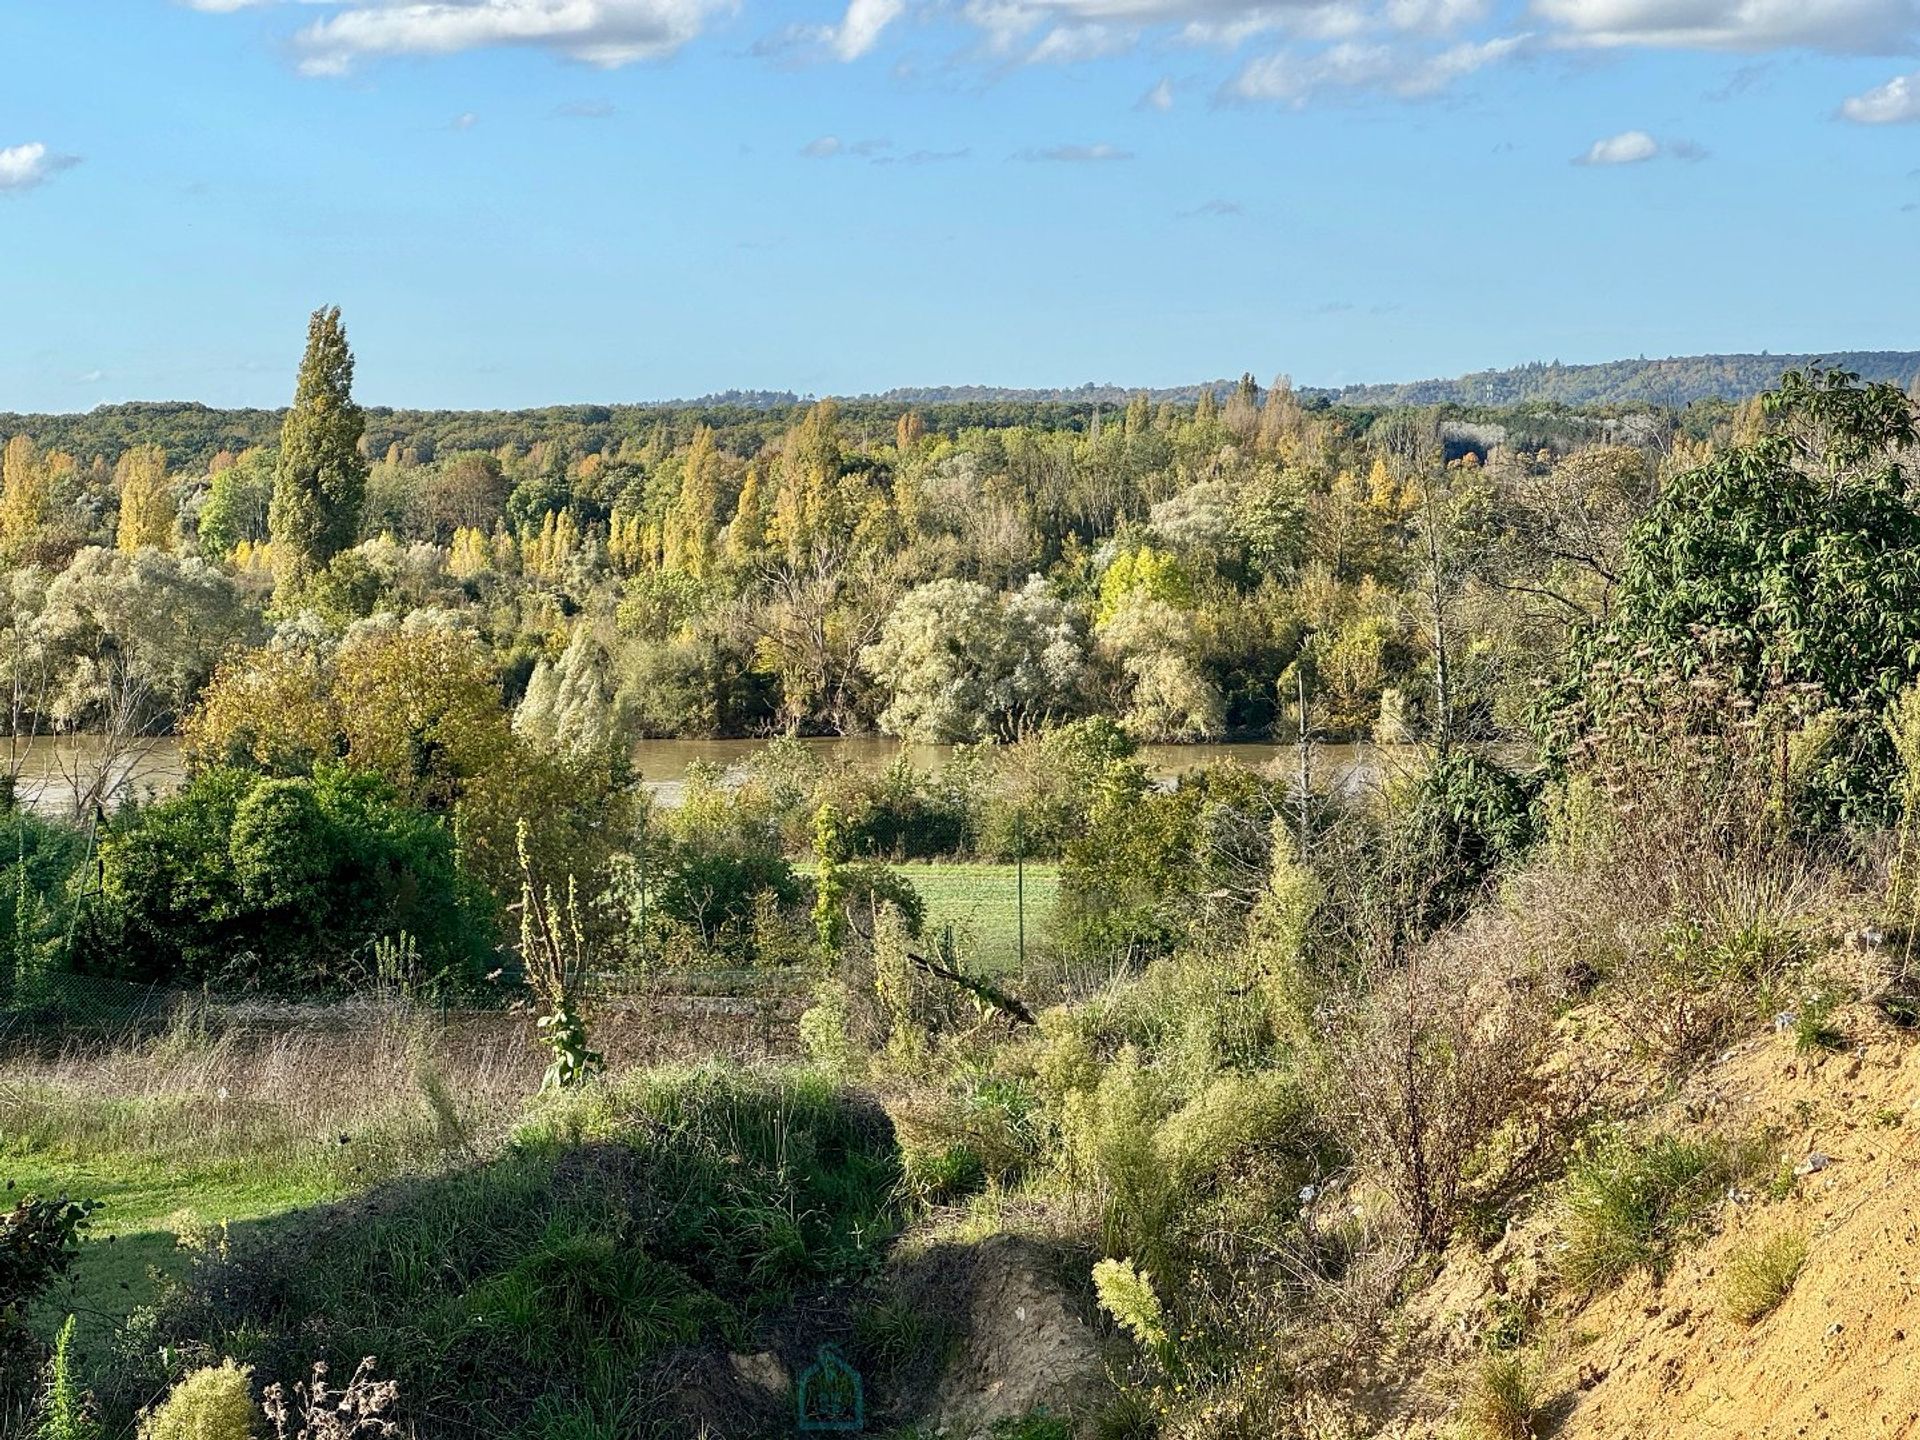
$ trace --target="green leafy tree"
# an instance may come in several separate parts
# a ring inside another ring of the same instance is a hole
[[[253,448],[213,474],[207,498],[198,516],[198,536],[202,554],[225,561],[242,541],[258,543],[268,538],[268,518],[275,487],[275,462],[268,451]]]
[[[311,318],[306,352],[301,365],[293,403],[284,423],[269,526],[281,585],[298,590],[338,553],[356,543],[369,468],[358,450],[366,422],[351,394],[354,362],[338,307],[317,310]]]
[[[1550,743],[1563,756],[1631,692],[1664,675],[1690,677],[1714,669],[1753,701],[1793,692],[1828,710],[1828,759],[1806,797],[1830,818],[1878,814],[1892,806],[1897,759],[1882,717],[1920,666],[1920,513],[1913,505],[1903,456],[1920,438],[1913,402],[1895,385],[1859,383],[1850,372],[1791,372],[1762,400],[1763,432],[1677,477],[1635,527],[1627,544],[1613,623],[1576,640],[1562,686],[1549,696],[1541,715]]]

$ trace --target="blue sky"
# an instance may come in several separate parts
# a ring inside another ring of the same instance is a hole
[[[495,406],[680,397],[736,386],[845,394],[905,384],[1168,384],[1248,370],[1314,383],[1413,378],[1523,362],[1734,350],[1920,348],[1920,0],[852,0],[0,0],[0,409],[77,409],[128,398],[284,404],[311,308],[342,304],[371,404]]]

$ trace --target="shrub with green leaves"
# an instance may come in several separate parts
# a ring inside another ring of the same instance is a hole
[[[1502,865],[1520,859],[1533,844],[1538,832],[1538,780],[1524,780],[1489,758],[1457,748],[1442,755],[1397,798],[1387,836],[1382,880],[1396,895],[1410,928],[1421,934],[1459,918],[1483,890],[1490,876]]]
[[[53,1284],[71,1269],[96,1202],[70,1200],[66,1195],[51,1199],[28,1195],[0,1216],[0,1414],[17,1405],[38,1381],[43,1348],[27,1327],[28,1310]]]
[[[386,781],[370,773],[325,765],[309,777],[276,780],[232,767],[204,771],[176,796],[119,818],[101,843],[102,892],[75,944],[78,968],[139,981],[244,986],[294,993],[339,988],[369,979],[374,942],[404,932],[413,940],[427,974],[457,984],[474,981],[489,968],[495,936],[490,904],[457,863],[454,836],[445,824],[407,805]]]
[[[4,998],[12,985],[23,985],[55,959],[65,937],[66,920],[69,913],[68,882],[82,862],[87,843],[81,831],[19,809],[0,809],[0,998]]]
[[[1219,913],[1235,914],[1252,905],[1259,893],[1246,882],[1268,871],[1275,816],[1280,813],[1285,793],[1281,784],[1234,765],[1217,765],[1185,775],[1172,791],[1151,789],[1143,767],[1130,764],[1111,766],[1102,779],[1084,829],[1065,844],[1056,930],[1074,954],[1104,964],[1129,963],[1136,968],[1173,951],[1197,924]]]
[[[1795,806],[1812,822],[1887,818],[1894,805],[1897,754],[1881,720],[1911,678],[1920,632],[1920,513],[1911,502],[1907,459],[1917,436],[1914,406],[1897,385],[1861,383],[1851,372],[1791,371],[1762,400],[1765,431],[1747,442],[1715,450],[1704,464],[1674,477],[1635,526],[1626,546],[1616,604],[1605,626],[1578,636],[1565,661],[1562,684],[1544,697],[1538,714],[1549,753],[1566,758],[1651,684],[1692,677],[1711,660],[1706,636],[1754,702],[1770,687],[1789,686],[1815,693],[1835,712],[1819,763],[1806,776]]]

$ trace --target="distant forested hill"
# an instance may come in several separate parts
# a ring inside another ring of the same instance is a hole
[[[1909,385],[1920,375],[1920,351],[1868,351],[1825,354],[1773,354],[1713,355],[1626,360],[1586,365],[1546,363],[1408,383],[1357,385],[1320,393],[1340,404],[1372,407],[1443,404],[1500,406],[1533,403],[1572,405],[1654,405],[1678,408],[1707,399],[1739,400],[1777,384],[1783,371],[1815,364],[1858,372],[1863,378]]]
[[[1437,404],[1475,413],[1508,407],[1685,407],[1701,401],[1736,401],[1776,385],[1783,371],[1816,363],[1907,386],[1920,376],[1920,351],[1871,351],[1810,355],[1710,355],[1576,365],[1545,363],[1409,383],[1300,388],[1303,401],[1367,410]],[[462,450],[526,449],[540,442],[579,454],[617,447],[659,431],[682,442],[697,423],[713,427],[725,445],[745,453],[794,424],[812,400],[792,393],[736,390],[692,400],[605,405],[569,405],[510,411],[414,410],[369,406],[366,446],[377,457],[394,446],[422,461]],[[34,415],[0,413],[0,442],[17,433],[81,457],[116,456],[137,443],[159,443],[176,469],[202,467],[218,453],[276,441],[284,411],[253,409],[222,410],[191,402],[136,402],[102,406],[84,414]],[[902,411],[916,409],[929,429],[942,433],[1020,425],[1078,429],[1123,406],[1140,387],[1089,384],[1051,389],[967,386],[904,387],[842,401],[842,419],[854,433],[885,437]],[[1190,405],[1206,390],[1224,402],[1236,383],[1225,379],[1143,390],[1154,404]]]

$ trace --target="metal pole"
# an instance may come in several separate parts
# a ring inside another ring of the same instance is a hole
[[[1015,818],[1018,961],[1020,971],[1024,976],[1026,956],[1024,912],[1024,821],[1023,811],[1017,811]]]
[[[1303,643],[1295,665],[1296,672],[1299,763],[1299,844],[1302,861],[1306,858],[1308,847],[1310,776],[1310,757],[1311,731],[1306,682],[1306,663],[1309,640]]]

